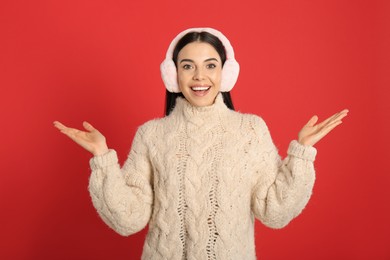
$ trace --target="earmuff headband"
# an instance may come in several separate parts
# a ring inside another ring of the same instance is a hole
[[[227,92],[231,90],[234,86],[237,80],[239,72],[239,66],[238,62],[234,59],[234,51],[229,41],[222,33],[217,30],[210,28],[190,28],[178,34],[173,40],[170,44],[167,51],[165,60],[161,63],[160,68],[163,81],[168,91],[171,92],[177,93],[181,92],[178,85],[177,76],[177,69],[173,61],[173,52],[178,42],[182,37],[188,33],[193,32],[207,32],[217,37],[222,43],[225,49],[226,55],[226,60],[222,70],[221,88],[220,91],[223,92]]]

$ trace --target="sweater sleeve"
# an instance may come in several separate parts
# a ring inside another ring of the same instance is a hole
[[[120,234],[125,236],[133,234],[143,229],[147,224],[151,216],[153,199],[152,182],[152,168],[148,157],[147,148],[143,141],[143,130],[140,128],[135,135],[130,153],[122,169],[118,163],[118,158],[114,149],[103,155],[94,157],[90,160],[90,164],[92,171],[89,182],[89,190],[92,200],[94,206],[101,217],[106,224]]]
[[[282,161],[275,146],[272,141],[270,134],[266,125],[262,119],[257,116],[253,122],[253,128],[257,137],[255,141],[259,146],[260,154],[257,155],[256,167],[253,190],[252,191],[252,210],[257,218],[264,224],[272,228],[281,228],[285,226],[294,218],[300,214],[308,202],[311,195],[315,179],[315,172],[313,163],[317,152],[314,147],[304,146],[293,140],[288,147],[287,157]]]

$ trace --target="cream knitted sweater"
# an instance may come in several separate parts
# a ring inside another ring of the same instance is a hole
[[[89,187],[93,203],[99,214],[106,224],[122,235],[129,235],[140,231],[149,223],[149,228],[141,259],[164,259],[171,260],[192,259],[201,260],[206,259],[237,260],[256,259],[254,237],[254,216],[269,227],[280,228],[286,225],[302,211],[310,198],[315,178],[313,163],[316,153],[315,148],[302,146],[296,141],[292,141],[288,149],[288,157],[282,161],[272,141],[266,125],[262,119],[256,116],[237,112],[228,109],[223,102],[222,96],[218,95],[214,104],[208,107],[197,108],[192,106],[183,98],[178,98],[176,106],[170,116],[150,121],[140,127],[136,134],[127,160],[121,170],[115,151],[111,150],[104,155],[92,158],[90,162],[92,170]]]

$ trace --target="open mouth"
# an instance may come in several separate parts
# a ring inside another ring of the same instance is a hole
[[[195,86],[190,88],[194,91],[206,91],[210,89],[210,86]]]
[[[208,92],[210,90],[211,86],[192,86],[191,89],[193,91],[195,95],[200,97],[205,96]]]

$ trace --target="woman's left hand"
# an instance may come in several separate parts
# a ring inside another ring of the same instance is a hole
[[[313,116],[305,126],[301,130],[298,135],[298,142],[303,145],[308,146],[312,146],[319,141],[336,127],[342,123],[342,119],[350,112],[346,109],[332,116],[320,123],[316,124],[318,120],[318,116]]]

